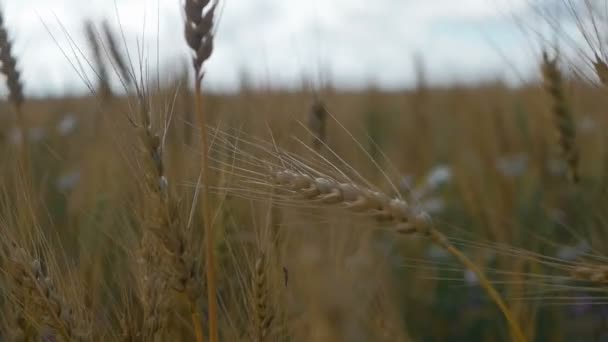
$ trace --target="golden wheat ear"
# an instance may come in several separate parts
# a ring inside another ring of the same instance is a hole
[[[176,297],[169,290],[185,297],[190,307],[192,323],[198,341],[202,341],[201,319],[197,303],[202,291],[197,253],[191,238],[183,228],[183,222],[179,210],[179,202],[172,192],[171,185],[165,173],[164,149],[163,138],[152,129],[150,111],[145,107],[140,109],[143,121],[137,129],[141,140],[144,171],[142,218],[143,234],[140,246],[140,252],[145,264],[141,274],[142,300],[144,308],[144,320],[148,335],[153,336],[160,333],[163,323],[169,315],[171,304],[177,302]],[[139,100],[143,105],[148,102],[143,98]]]

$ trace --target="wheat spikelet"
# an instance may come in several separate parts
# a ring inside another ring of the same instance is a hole
[[[579,162],[579,153],[576,144],[576,137],[574,121],[564,91],[563,77],[558,65],[558,57],[550,59],[545,51],[543,57],[542,70],[545,88],[553,100],[553,105],[552,110],[559,139],[559,143],[563,159],[568,164],[568,176],[570,180],[576,184],[579,180],[578,168]]]

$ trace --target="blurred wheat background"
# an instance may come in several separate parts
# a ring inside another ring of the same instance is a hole
[[[254,79],[235,64],[232,71],[240,75],[233,90],[207,86],[214,59],[222,57],[222,30],[239,33],[221,25],[225,3],[212,0],[186,0],[172,4],[181,11],[180,33],[156,48],[184,52],[163,69],[155,54],[145,47],[143,36],[160,37],[153,24],[134,38],[124,29],[135,12],[102,19],[79,18],[80,30],[52,29],[53,21],[40,20],[67,70],[77,75],[77,88],[44,90],[45,74],[32,74],[17,50],[19,34],[7,4],[0,18],[0,70],[6,85],[0,115],[0,341],[588,341],[608,341],[608,307],[604,294],[608,288],[608,245],[606,203],[608,193],[607,104],[608,69],[606,0],[524,2],[535,14],[536,23],[505,14],[513,29],[526,37],[520,48],[530,56],[522,69],[504,58],[504,74],[447,82],[428,74],[426,53],[403,57],[404,67],[414,66],[411,86],[383,86],[381,81],[351,87],[343,78],[335,83],[325,66],[289,85]],[[291,51],[269,49],[266,54],[287,54]],[[486,68],[478,55],[479,70]]]

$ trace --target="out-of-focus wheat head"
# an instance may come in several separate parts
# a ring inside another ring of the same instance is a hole
[[[558,57],[550,59],[548,55],[545,51],[543,55],[542,71],[546,90],[551,97],[553,102],[552,111],[556,127],[560,150],[562,154],[562,157],[568,166],[568,177],[575,184],[579,182],[579,153],[576,144],[576,128],[573,117],[566,98],[563,76],[558,65]]]

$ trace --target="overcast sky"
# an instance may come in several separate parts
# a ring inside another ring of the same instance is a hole
[[[512,80],[532,69],[534,62],[534,46],[518,27],[515,18],[526,16],[530,12],[531,0],[322,0],[305,1],[285,0],[224,0],[214,54],[207,66],[206,85],[219,89],[233,89],[238,86],[239,75],[245,69],[257,83],[269,82],[275,85],[296,85],[302,78],[302,74],[317,75],[320,68],[339,86],[361,87],[371,82],[386,87],[409,87],[415,78],[413,58],[417,53],[423,57],[429,79],[435,83],[502,76]],[[84,19],[91,19],[98,23],[105,18],[118,30],[120,21],[131,54],[135,57],[139,46],[144,46],[150,69],[155,70],[157,53],[156,42],[158,37],[161,68],[166,74],[179,69],[179,61],[189,56],[183,39],[182,14],[179,0],[4,0],[2,6],[24,77],[27,92],[31,94],[57,94],[65,91],[84,90],[84,84],[72,66],[77,60],[69,43],[70,38],[88,56],[88,46],[82,34]]]

